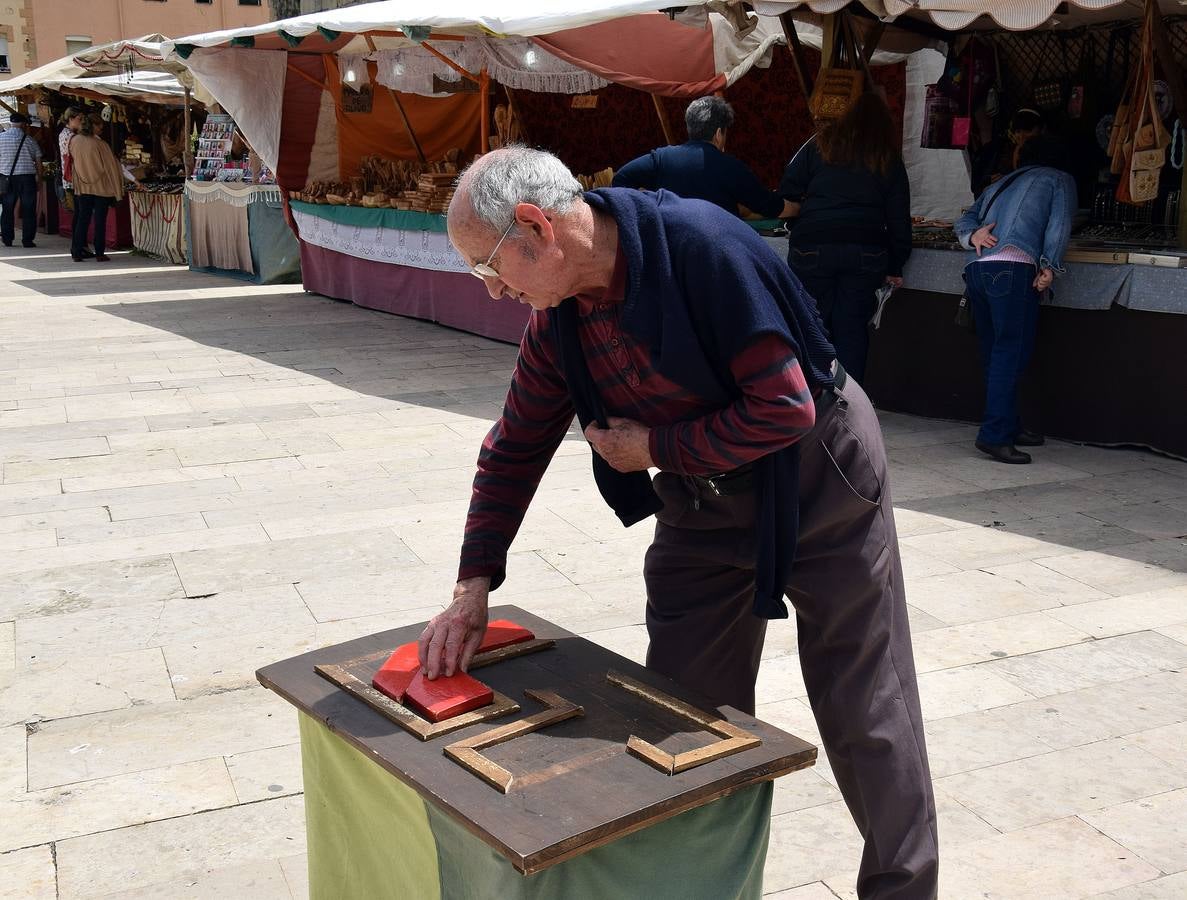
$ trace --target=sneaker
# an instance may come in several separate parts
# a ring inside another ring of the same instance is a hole
[[[22,246],[25,248],[35,248],[38,246],[32,240],[27,242],[22,242]]]
[[[94,257],[96,263],[105,263],[111,261],[110,257],[103,254],[99,254]]]

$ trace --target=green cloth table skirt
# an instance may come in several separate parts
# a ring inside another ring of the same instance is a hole
[[[630,834],[530,876],[521,875],[509,861],[395,777],[309,716],[299,713],[304,781],[311,900],[383,900],[390,897],[411,900],[539,900],[644,898],[654,900],[761,900],[774,783],[758,784]],[[508,801],[491,789],[491,804]],[[473,777],[459,768],[458,777]]]
[[[302,201],[291,200],[290,205],[293,210],[301,212],[343,225],[366,228],[382,228],[409,231],[425,231],[446,232],[446,217],[441,214],[416,211],[326,204],[313,204]]]

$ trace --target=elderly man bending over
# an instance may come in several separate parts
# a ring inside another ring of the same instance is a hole
[[[626,526],[656,515],[655,536],[646,558],[648,666],[719,703],[754,712],[755,684],[768,619],[787,618],[785,594],[796,608],[802,672],[831,767],[865,842],[857,888],[861,898],[932,899],[937,891],[938,840],[883,442],[875,413],[860,387],[837,366],[813,304],[786,265],[746,224],[708,202],[614,188],[586,192],[558,159],[544,152],[511,146],[482,157],[462,175],[447,217],[450,239],[495,299],[510,298],[533,307],[502,415],[481,446],[453,603],[429,623],[420,641],[421,660],[429,678],[466,668],[485,630],[489,593],[504,581],[507,551],[551,457],[577,414],[592,448],[597,489]]]

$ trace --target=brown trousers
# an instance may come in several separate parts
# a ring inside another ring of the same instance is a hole
[[[816,426],[801,442],[800,524],[797,554],[786,592],[796,611],[800,662],[809,698],[837,784],[865,841],[858,881],[858,896],[880,900],[931,900],[937,894],[938,842],[935,811],[911,644],[899,550],[887,480],[886,455],[876,414],[860,386],[851,377],[832,402],[820,404]],[[644,566],[647,588],[648,666],[715,701],[753,714],[756,682],[767,623],[752,614],[756,517],[754,493],[720,497],[673,473],[660,473],[654,484],[664,503]]]

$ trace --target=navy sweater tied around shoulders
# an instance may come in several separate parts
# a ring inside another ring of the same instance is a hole
[[[684,199],[663,190],[653,193],[611,188],[588,192],[584,199],[596,210],[614,217],[628,272],[621,319],[622,330],[647,348],[653,365],[661,374],[713,404],[725,407],[742,396],[729,367],[734,358],[762,335],[779,335],[792,346],[811,389],[831,387],[834,350],[827,340],[814,303],[787,266],[748,225],[709,203]],[[794,559],[798,529],[799,447],[795,443],[755,461],[755,479],[758,501],[755,614],[764,618],[787,618],[784,589]],[[577,302],[571,298],[549,312],[572,402],[583,428],[595,420],[605,427],[605,412],[580,347]],[[646,472],[617,473],[595,452],[593,459],[594,477],[602,496],[626,525],[635,524],[663,507]]]

